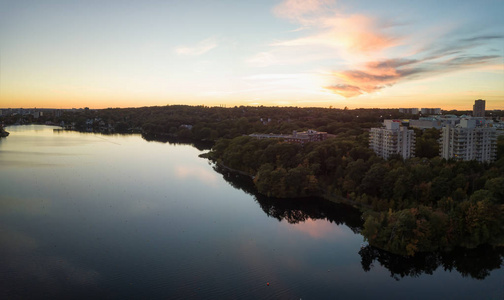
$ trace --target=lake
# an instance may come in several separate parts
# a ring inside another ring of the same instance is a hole
[[[198,155],[205,152],[190,145],[146,141],[139,135],[108,135],[62,131],[55,126],[8,126],[9,136],[0,140],[0,299],[92,299],[421,299],[504,299],[503,250],[486,247],[471,250],[459,249],[447,254],[439,253],[420,254],[414,258],[405,258],[368,246],[359,233],[363,222],[360,213],[351,207],[318,199],[283,200],[266,198],[256,194],[249,179],[220,169]]]

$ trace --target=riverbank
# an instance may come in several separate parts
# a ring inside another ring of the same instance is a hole
[[[327,201],[335,203],[348,205],[353,207],[361,211],[361,213],[372,210],[372,206],[367,204],[357,202],[357,201],[347,198],[331,193],[329,189],[322,189],[319,195],[312,195],[315,197],[323,199]],[[214,162],[218,168],[222,168],[231,173],[237,174],[248,177],[253,181],[255,177],[254,175],[246,172],[229,167],[225,165],[220,161],[216,161],[212,159],[209,153],[203,153],[198,156],[202,158],[208,159]],[[307,197],[274,197],[272,198],[285,199],[299,199]],[[268,195],[259,192],[254,183],[254,187],[257,193],[263,196],[267,197]]]

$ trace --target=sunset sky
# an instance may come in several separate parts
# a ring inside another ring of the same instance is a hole
[[[393,108],[404,107],[440,107],[444,109],[471,109],[475,99],[485,99],[487,109],[504,109],[504,0],[371,1],[291,0],[284,1],[194,0],[140,1],[114,0],[0,0],[0,107],[79,108],[133,107],[174,104],[203,105],[228,105],[305,106],[350,108],[371,107]]]

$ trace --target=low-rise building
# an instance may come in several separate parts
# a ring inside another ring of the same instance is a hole
[[[266,134],[250,134],[249,136],[261,139],[270,138],[279,138],[283,139],[288,142],[304,144],[304,143],[322,141],[327,139],[327,132],[320,132],[313,130],[306,130],[308,131],[301,132],[293,131],[293,134],[272,134],[274,133]]]

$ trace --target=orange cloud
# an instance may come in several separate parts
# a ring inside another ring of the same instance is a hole
[[[330,90],[347,98],[353,97],[361,94],[365,92],[370,93],[382,89],[383,87],[395,84],[404,75],[395,67],[386,63],[371,62],[367,64],[364,70],[350,70],[334,73],[333,76],[337,78],[340,83],[335,85],[326,87],[326,89]]]
[[[436,50],[436,55],[429,54],[423,59],[391,59],[379,61],[368,62],[363,68],[352,70],[347,70],[333,73],[332,76],[336,84],[324,88],[347,98],[357,96],[364,93],[372,93],[388,86],[392,86],[402,80],[409,79],[416,77],[425,77],[477,67],[485,67],[492,63],[497,59],[502,57],[495,55],[475,55],[471,56],[465,55],[453,57],[453,50],[447,50],[446,54]]]
[[[373,56],[377,54],[376,51],[380,51],[398,45],[400,40],[399,38],[394,36],[385,34],[382,27],[374,18],[362,15],[355,15],[345,16],[337,14],[337,15],[328,17],[321,20],[324,25],[322,26],[330,28],[327,34],[327,38],[338,46],[342,46],[345,50],[367,54],[373,52]]]
[[[275,7],[274,12],[277,16],[290,19],[304,26],[309,26],[317,31],[315,34],[291,40],[277,42],[272,45],[277,46],[295,46],[318,45],[327,46],[338,49],[347,54],[367,54],[385,49],[397,45],[399,39],[379,31],[386,27],[381,25],[374,19],[364,15],[345,15],[332,8],[334,1],[322,0],[311,0],[307,1],[297,0],[287,0]]]

